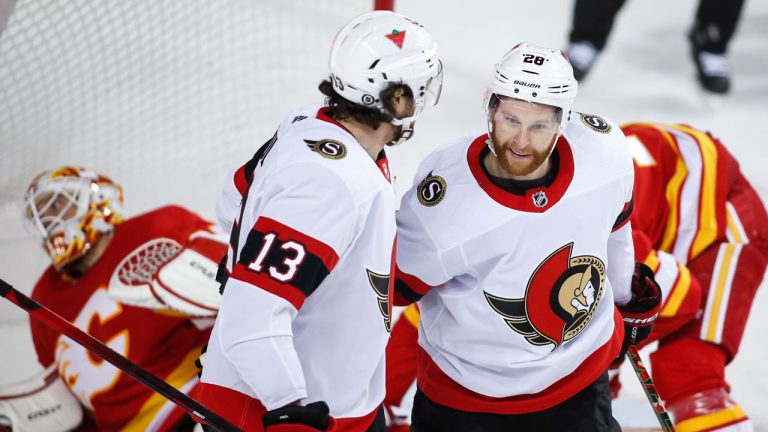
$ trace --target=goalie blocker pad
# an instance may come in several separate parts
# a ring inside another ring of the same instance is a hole
[[[81,405],[59,377],[55,365],[51,366],[26,380],[0,386],[0,431],[4,425],[14,432],[33,431],[48,431],[52,432],[72,430],[81,423],[83,416]]]
[[[160,310],[169,310],[193,317],[215,317],[221,301],[218,283],[215,278],[218,267],[218,260],[226,251],[226,245],[219,237],[209,233],[195,233],[190,238],[190,245],[186,248],[176,241],[168,238],[158,238],[147,242],[129,254],[120,264],[111,278],[108,291],[110,298],[123,304]]]

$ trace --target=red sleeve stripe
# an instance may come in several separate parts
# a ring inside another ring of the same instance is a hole
[[[300,243],[305,246],[308,252],[313,254],[321,260],[329,272],[333,270],[339,259],[338,255],[334,249],[321,241],[281,223],[273,219],[261,216],[257,221],[252,230],[265,233],[269,232],[273,232],[277,233],[279,239],[285,241],[294,241]]]
[[[245,170],[248,164],[242,166],[235,172],[234,177],[234,184],[242,197],[246,192],[248,187],[248,181],[245,174]]]
[[[257,287],[277,296],[282,298],[290,303],[298,310],[300,310],[307,295],[298,288],[289,284],[282,283],[272,278],[266,273],[261,273],[251,270],[245,265],[238,263],[235,268],[230,277]]]
[[[634,206],[634,197],[630,201],[626,202],[621,212],[618,216],[612,228],[612,232],[618,231],[620,229],[629,222],[631,214],[632,214]]]
[[[395,269],[395,304],[399,306],[416,302],[433,287],[422,281],[417,277],[403,271],[396,264]]]
[[[235,279],[255,286],[287,300],[298,310],[306,298],[315,291],[337,264],[339,257],[331,247],[322,242],[270,218],[260,217],[250,232],[238,255],[238,261],[231,275]]]

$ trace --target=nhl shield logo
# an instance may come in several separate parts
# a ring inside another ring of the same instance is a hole
[[[599,258],[592,256],[581,256],[571,257],[573,243],[569,243],[553,253],[539,265],[529,279],[524,298],[505,298],[484,292],[486,299],[493,310],[503,317],[510,329],[523,336],[530,344],[540,346],[553,344],[553,350],[575,337],[583,331],[592,319],[605,290],[606,272],[605,265]]]
[[[545,207],[548,203],[548,199],[545,192],[543,191],[536,191],[532,196],[533,203],[536,207],[541,208]]]

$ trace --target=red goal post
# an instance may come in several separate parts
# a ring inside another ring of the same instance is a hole
[[[389,10],[393,11],[394,10],[394,6],[395,0],[375,0],[374,3],[374,9],[377,10]]]

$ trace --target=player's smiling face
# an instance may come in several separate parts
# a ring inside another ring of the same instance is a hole
[[[502,97],[492,112],[490,119],[493,125],[492,134],[493,143],[496,154],[495,163],[502,168],[506,177],[523,180],[540,178],[546,174],[549,168],[548,158],[555,144],[555,139],[558,128],[556,108],[547,105],[537,104],[510,98]]]

